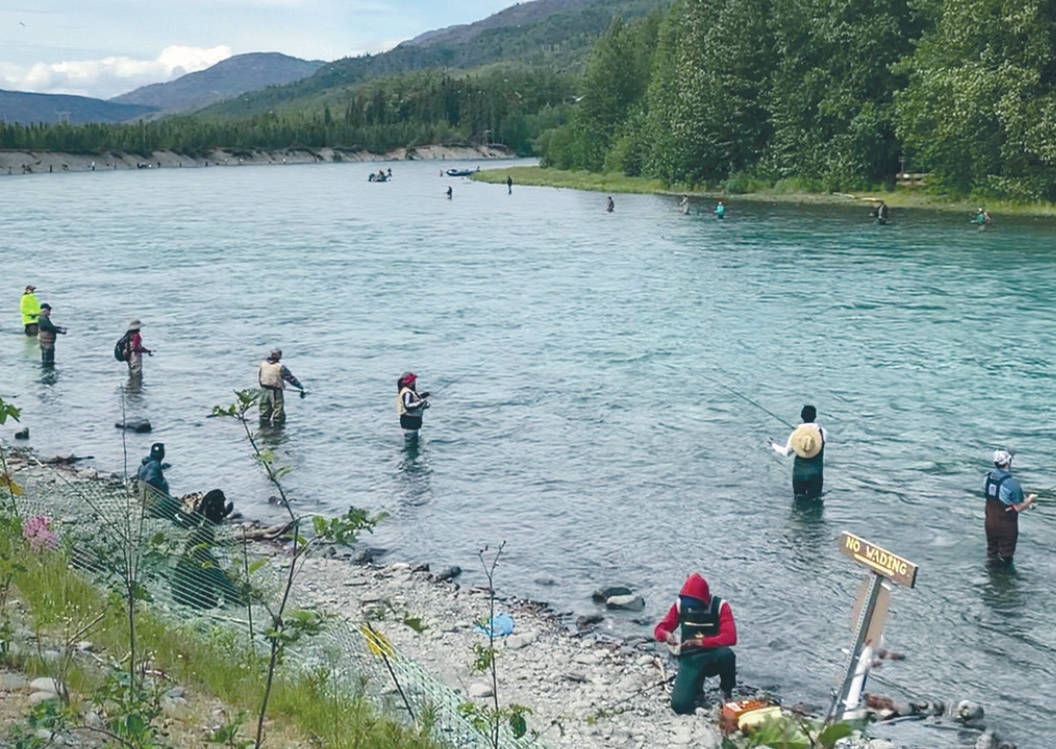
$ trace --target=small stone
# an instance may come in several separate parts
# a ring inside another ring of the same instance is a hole
[[[586,675],[581,672],[566,672],[562,678],[569,681],[580,683],[586,683],[588,680]]]
[[[35,706],[49,700],[58,699],[56,692],[44,691],[35,691],[29,695],[28,701],[31,706]]]
[[[152,431],[152,426],[149,420],[145,419],[133,419],[115,423],[115,428],[124,429],[138,433],[146,433]]]
[[[56,694],[59,689],[58,685],[51,677],[39,677],[31,681],[29,687],[35,692],[39,692],[44,691]]]
[[[594,591],[592,595],[592,600],[597,603],[603,603],[613,596],[632,595],[634,591],[624,586],[607,586]]]
[[[648,655],[641,655],[636,659],[636,663],[640,666],[646,666],[653,665],[655,659],[654,656]]]
[[[605,618],[599,614],[590,614],[578,617],[576,621],[577,630],[581,632],[591,629],[602,622]]]
[[[477,682],[470,685],[468,691],[469,697],[473,699],[482,699],[493,696],[493,692],[491,686],[481,682]]]
[[[678,745],[688,745],[693,739],[693,730],[691,726],[686,724],[675,726],[671,736],[671,743]]]
[[[28,427],[15,433],[14,436],[15,439],[24,440],[29,439],[30,432]]]
[[[993,730],[987,729],[977,739],[975,745],[975,749],[998,749],[1000,741]]]
[[[614,609],[634,611],[642,611],[645,607],[645,602],[643,597],[639,595],[617,595],[608,597],[605,601],[607,609]]]
[[[537,638],[537,634],[533,632],[526,632],[509,636],[506,640],[506,644],[508,649],[518,650],[523,648],[535,641]]]
[[[429,572],[430,568],[429,563],[420,563],[415,565],[411,569],[412,573],[416,573]]]
[[[556,581],[552,578],[548,577],[544,578],[535,578],[533,582],[537,585],[548,587],[556,585]]]
[[[85,640],[81,640],[76,645],[76,649],[82,652],[90,652],[93,650],[93,646],[92,642]]]
[[[969,700],[963,700],[957,704],[954,713],[955,718],[960,721],[965,723],[980,720],[984,717],[984,711],[981,705]]]

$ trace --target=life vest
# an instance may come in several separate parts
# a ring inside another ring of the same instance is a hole
[[[710,602],[706,605],[698,599],[688,596],[679,596],[676,606],[678,611],[680,632],[680,641],[683,645],[681,652],[690,652],[694,650],[701,650],[700,646],[688,644],[691,639],[697,637],[711,637],[719,634],[720,624],[720,611],[724,600],[717,596],[712,596]]]
[[[404,387],[399,390],[397,397],[396,406],[397,415],[402,416],[408,414],[419,414],[421,411],[421,406],[415,407],[408,409],[404,403],[404,394],[411,391],[417,399],[417,392],[408,387]]]
[[[1011,474],[1001,471],[1005,474],[996,479],[994,475],[995,471],[991,471],[986,477],[984,484],[983,494],[987,500],[1000,501],[1000,489],[1003,483],[1011,477]]]
[[[273,362],[267,360],[260,362],[259,381],[261,385],[266,388],[284,390],[284,381],[282,375],[283,365],[279,362]]]

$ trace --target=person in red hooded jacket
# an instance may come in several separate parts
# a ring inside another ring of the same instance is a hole
[[[672,692],[671,701],[673,710],[680,714],[693,714],[705,677],[718,675],[724,700],[730,700],[736,680],[736,659],[731,647],[737,643],[736,629],[731,608],[725,600],[711,594],[706,580],[699,573],[693,573],[686,580],[681,589],[677,600],[654,630],[655,639],[678,649],[679,668]]]

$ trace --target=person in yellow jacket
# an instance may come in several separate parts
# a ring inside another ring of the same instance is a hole
[[[258,383],[263,390],[259,400],[259,415],[261,424],[266,423],[280,424],[285,420],[284,401],[284,395],[285,381],[289,383],[300,390],[302,398],[305,394],[303,387],[296,377],[280,362],[282,354],[281,350],[277,349],[271,351],[267,359],[260,363],[258,371]]]
[[[37,336],[39,328],[38,326],[41,307],[40,303],[36,297],[34,292],[36,287],[32,285],[27,285],[21,299],[20,308],[25,335],[33,337]]]

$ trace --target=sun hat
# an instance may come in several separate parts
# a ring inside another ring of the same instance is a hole
[[[127,328],[127,332],[137,331],[141,329],[141,324],[140,320],[136,319],[130,321]]]
[[[993,461],[996,466],[1001,466],[1008,465],[1011,463],[1013,456],[1010,450],[999,449],[994,451],[993,456]]]
[[[795,429],[789,439],[789,446],[798,457],[808,459],[817,456],[821,451],[823,445],[820,430],[816,424],[802,424]]]
[[[398,381],[401,385],[412,383],[417,380],[417,375],[412,372],[406,372],[401,375]]]

